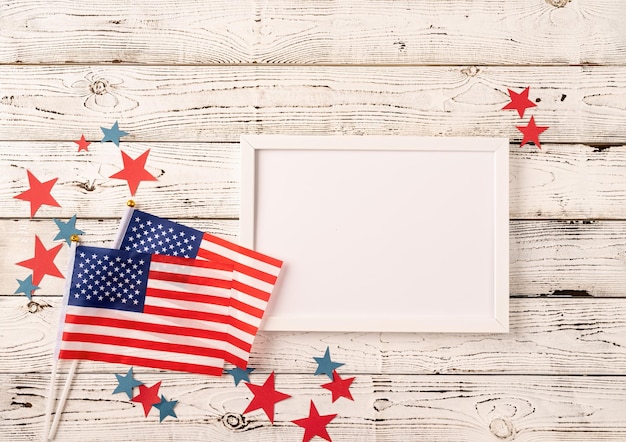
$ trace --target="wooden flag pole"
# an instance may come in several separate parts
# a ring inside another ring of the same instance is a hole
[[[54,439],[61,415],[63,411],[72,381],[74,375],[78,366],[79,359],[77,359],[72,361],[72,364],[65,384],[61,395],[59,399],[59,405],[56,412],[48,437],[50,441]]]
[[[55,417],[47,437],[48,440],[53,440],[64,409],[74,375],[78,366],[79,360],[77,359],[73,361],[69,372],[55,413]],[[113,249],[119,249],[126,229],[128,225],[136,203],[132,200],[128,200],[126,204],[127,208],[120,222],[120,226],[116,237],[113,244]],[[64,313],[67,302],[67,298],[64,298],[63,311],[61,316],[61,320],[59,328],[59,335],[56,346],[60,347],[62,333],[64,322]],[[72,267],[68,275],[67,288],[66,292],[68,298],[71,280]],[[55,365],[58,360],[58,350],[55,355]],[[70,261],[73,268],[73,258],[74,254],[72,254]],[[47,430],[49,418],[46,418],[46,428]]]
[[[48,436],[50,429],[50,422],[52,411],[52,407],[56,393],[56,380],[57,374],[58,358],[55,353],[53,356],[53,362],[48,392],[48,396],[45,411],[44,420],[44,427],[43,438],[44,442],[48,440]]]
[[[43,440],[47,442],[50,426],[50,422],[52,411],[52,407],[56,394],[56,384],[57,372],[59,360],[58,356],[59,350],[60,339],[65,316],[65,306],[67,303],[71,282],[71,276],[73,268],[75,251],[79,240],[78,235],[72,235],[71,237],[70,256],[68,260],[68,268],[64,291],[61,303],[61,307],[59,321],[59,328],[57,334],[57,339],[53,356],[53,362],[48,394],[48,398],[45,410]]]

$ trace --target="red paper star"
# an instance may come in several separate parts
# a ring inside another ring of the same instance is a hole
[[[27,172],[30,188],[16,196],[14,198],[31,202],[31,219],[40,207],[45,204],[52,206],[60,207],[59,203],[50,194],[52,188],[58,179],[58,177],[46,182],[40,182],[28,169]]]
[[[516,109],[521,119],[523,118],[525,110],[530,107],[538,106],[528,99],[529,91],[529,87],[528,87],[519,94],[509,89],[508,90],[511,100],[511,102],[506,105],[502,108],[503,110],[508,109]]]
[[[33,272],[33,284],[38,285],[45,275],[49,275],[63,278],[63,274],[59,271],[58,267],[54,264],[54,260],[59,251],[64,245],[60,244],[51,249],[47,250],[37,235],[35,238],[35,256],[28,260],[17,263],[17,265],[31,269]]]
[[[325,415],[319,415],[318,411],[315,406],[311,399],[310,406],[310,412],[308,417],[292,421],[295,424],[306,429],[303,438],[303,442],[307,442],[316,436],[318,436],[330,442],[332,442],[330,437],[325,427],[331,421],[337,416],[337,414]]]
[[[537,126],[534,119],[534,116],[532,116],[527,126],[516,126],[523,134],[523,138],[521,142],[520,147],[524,146],[527,142],[532,142],[540,149],[539,135],[549,128],[548,126]]]
[[[333,382],[321,385],[321,387],[331,391],[332,395],[332,402],[334,403],[338,398],[343,397],[348,398],[346,399],[354,400],[349,390],[350,385],[351,385],[355,378],[355,377],[344,379],[342,379],[336,371],[333,371]]]
[[[148,150],[141,154],[138,158],[134,160],[123,151],[121,151],[124,165],[124,169],[109,177],[126,180],[130,189],[131,195],[135,195],[138,186],[141,181],[153,181],[158,180],[144,168],[147,158],[150,152],[149,148]]]
[[[82,134],[80,140],[74,141],[74,143],[78,144],[78,152],[83,151],[81,150],[88,151],[88,147],[91,143],[87,141],[86,140],[84,134]]]
[[[262,409],[273,424],[274,418],[274,407],[276,403],[291,397],[290,395],[277,391],[274,386],[275,373],[273,371],[262,386],[247,383],[245,384],[255,396],[243,413],[247,413],[258,409]]]
[[[136,402],[140,402],[143,407],[146,418],[147,417],[153,405],[160,403],[161,399],[158,393],[160,387],[161,381],[151,387],[147,387],[144,385],[139,385],[139,394],[131,399],[131,401]]]

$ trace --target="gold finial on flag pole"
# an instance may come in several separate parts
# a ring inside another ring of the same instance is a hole
[[[128,200],[126,204],[129,207],[134,208],[135,206],[136,205],[134,200]]]
[[[80,241],[80,237],[76,234],[74,234],[70,236],[70,238],[71,242],[76,243],[78,243]]]

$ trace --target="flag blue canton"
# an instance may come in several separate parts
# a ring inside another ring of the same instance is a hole
[[[203,232],[169,220],[157,217],[135,209],[123,239],[120,249],[126,251],[135,251],[144,253],[191,258],[196,258],[203,236]]]
[[[68,301],[68,305],[114,309],[137,312],[143,312],[150,262],[150,255],[148,254],[84,246],[78,246],[76,252]]]

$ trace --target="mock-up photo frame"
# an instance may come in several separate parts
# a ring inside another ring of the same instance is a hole
[[[261,329],[275,331],[433,332],[507,332],[509,324],[509,143],[507,138],[372,136],[296,136],[246,135],[241,137],[241,196],[240,241],[242,245],[283,260],[285,264],[265,314]]]

